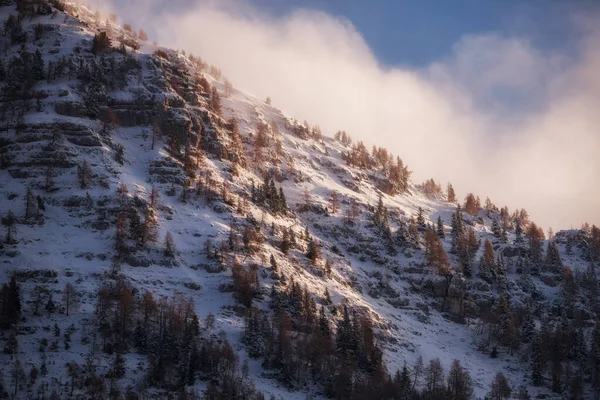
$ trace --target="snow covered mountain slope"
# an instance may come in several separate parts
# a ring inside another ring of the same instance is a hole
[[[0,7],[6,34],[3,38],[0,196],[4,233],[0,255],[2,283],[14,281],[3,288],[2,339],[5,350],[0,362],[5,390],[19,398],[86,397],[168,398],[169,392],[209,398],[239,398],[226,390],[229,376],[250,399],[253,384],[263,395],[278,398],[343,397],[343,363],[354,358],[348,388],[374,382],[373,370],[394,373],[408,363],[414,398],[451,398],[444,379],[429,388],[431,368],[419,372],[417,359],[439,359],[446,372],[455,358],[471,376],[476,396],[485,396],[501,370],[513,387],[559,399],[574,391],[573,376],[589,377],[580,392],[590,394],[596,378],[587,366],[596,312],[594,260],[597,228],[559,233],[548,241],[523,212],[512,213],[468,200],[464,213],[432,182],[420,186],[407,180],[410,174],[400,160],[377,148],[369,152],[340,132],[332,138],[287,116],[273,106],[231,87],[218,71],[197,58],[146,43],[137,34],[75,3],[21,1]],[[288,364],[279,365],[266,355],[272,332],[259,334],[259,352],[250,327],[253,314],[264,315],[277,335],[275,357],[286,361],[283,343],[292,343],[290,353],[298,352],[317,335],[304,321],[306,311],[276,304],[283,292],[295,297],[295,284],[308,294],[307,308],[321,309],[336,348],[329,361],[338,368],[328,382],[313,371],[320,361],[289,355],[298,365],[290,377]],[[540,362],[535,347],[558,329],[582,339],[585,353],[564,353],[558,361],[547,353]],[[354,311],[354,325],[374,335],[348,354],[344,349],[340,333],[346,308]],[[227,341],[238,359],[234,366],[204,369],[194,358],[228,359]],[[183,336],[171,343],[167,326]],[[173,325],[162,325],[163,315],[175,315]],[[375,366],[380,348],[386,368]],[[165,360],[162,351],[178,353],[175,360]],[[149,304],[161,310],[160,316],[143,308]],[[282,308],[291,318],[289,326],[282,322]],[[10,308],[15,292],[21,309]],[[164,340],[151,345],[144,341],[151,336]],[[199,321],[182,310],[192,306]],[[146,289],[158,303],[145,302]],[[352,398],[371,398],[357,391]],[[182,341],[193,350],[181,351]],[[586,367],[576,368],[584,357]]]

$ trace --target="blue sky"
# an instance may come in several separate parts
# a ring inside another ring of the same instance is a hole
[[[419,67],[448,56],[452,51],[452,46],[465,35],[495,32],[505,35],[527,37],[535,47],[546,49],[564,48],[572,45],[574,34],[570,17],[573,10],[584,10],[598,5],[598,1],[588,0],[569,1],[563,0],[532,0],[528,1],[502,0],[380,0],[373,2],[350,0],[249,0],[260,9],[276,15],[289,13],[299,8],[306,8],[320,10],[335,16],[347,18],[362,34],[383,65],[404,65]]]

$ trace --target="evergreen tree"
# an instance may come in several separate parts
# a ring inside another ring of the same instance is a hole
[[[531,358],[531,374],[532,384],[537,387],[542,386],[544,379],[545,361],[544,356],[542,352],[542,335],[538,333],[535,336],[532,343]]]
[[[271,253],[270,260],[270,265],[273,272],[278,272],[278,266],[274,256]]]
[[[279,191],[279,200],[281,209],[284,213],[288,211],[288,207],[285,195],[284,194],[283,190],[280,186]]]
[[[213,111],[214,112],[218,115],[220,116],[222,112],[222,109],[220,96],[215,86],[212,89],[210,106]]]
[[[426,228],[426,226],[424,214],[422,207],[419,207],[416,221],[420,231]]]
[[[492,223],[492,231],[495,237],[499,239],[502,237],[502,230],[497,219],[498,218],[493,218]]]
[[[491,282],[494,275],[495,260],[493,247],[491,242],[487,238],[484,245],[484,252],[481,260],[479,266],[479,274],[481,278],[489,282]]]
[[[590,360],[591,372],[592,384],[595,393],[600,393],[600,321],[597,321],[594,328],[592,333],[590,355],[589,353]]]
[[[39,216],[39,212],[38,203],[34,196],[30,186],[27,187],[26,196],[25,219],[29,220],[37,218]]]
[[[45,77],[45,70],[44,61],[41,52],[37,49],[34,54],[32,68],[32,78],[37,81],[43,80]]]
[[[437,225],[437,234],[441,239],[445,238],[445,234],[443,221],[441,216],[442,215],[438,216]]]
[[[284,228],[283,230],[282,239],[280,246],[279,245],[280,250],[283,254],[287,254],[291,246],[290,238],[290,234],[288,230]]]
[[[175,246],[173,238],[171,233],[169,232],[168,231],[165,237],[164,255],[169,258],[174,258],[175,256]]]
[[[520,219],[517,218],[515,224],[515,242],[516,244],[520,244],[523,243],[523,236],[522,238],[523,232]]]
[[[452,252],[455,253],[458,251],[459,243],[464,234],[464,228],[463,221],[462,212],[460,204],[458,204],[456,212],[452,215],[451,226],[452,248]]]
[[[520,329],[521,335],[521,341],[524,343],[529,343],[533,340],[535,332],[535,323],[533,313],[531,308],[532,307],[528,305],[526,309]]]
[[[6,233],[4,243],[9,244],[15,244],[15,239],[14,237],[15,233],[15,229],[16,219],[14,215],[10,209],[6,216],[1,218],[2,225],[6,226]]]
[[[21,303],[20,288],[16,281],[16,276],[12,275],[9,284],[4,284],[0,291],[0,329],[4,330],[16,324],[21,316]]]
[[[545,260],[545,264],[547,269],[551,272],[557,274],[562,274],[563,265],[562,262],[561,255],[555,240],[550,240],[547,246],[547,250]]]

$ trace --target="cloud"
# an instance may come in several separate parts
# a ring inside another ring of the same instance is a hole
[[[367,144],[383,145],[409,163],[417,182],[432,177],[441,182],[451,181],[461,193],[474,192],[511,208],[524,207],[538,223],[560,229],[580,226],[583,221],[600,224],[600,73],[600,33],[594,29],[600,18],[573,14],[575,27],[580,29],[575,45],[566,52],[538,49],[526,38],[493,33],[464,36],[453,48],[452,56],[420,69],[382,67],[360,33],[350,22],[318,11],[302,10],[278,17],[264,13],[241,1],[137,1],[117,8],[124,19],[143,22],[161,44],[191,52],[218,66],[234,85],[261,98],[268,96],[287,114],[320,125],[327,135],[342,128]]]

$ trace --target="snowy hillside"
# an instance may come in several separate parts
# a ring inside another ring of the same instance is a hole
[[[231,87],[218,71],[200,59],[144,42],[145,36],[75,3],[18,1],[0,7],[0,18],[5,22],[1,71],[2,82],[0,200],[3,229],[0,251],[2,293],[1,340],[5,350],[0,359],[4,390],[15,398],[173,398],[175,392],[185,398],[307,398],[482,398],[491,391],[500,398],[497,373],[501,371],[511,384],[513,397],[539,394],[551,398],[590,398],[596,385],[595,324],[597,307],[594,262],[600,254],[600,235],[596,227],[545,236],[523,211],[510,212],[470,197],[462,207],[434,182],[416,184],[403,162],[383,149],[365,150],[344,132],[321,134],[318,128],[294,120],[273,106]],[[448,376],[453,360],[457,360],[473,381],[474,396],[454,392]],[[566,349],[557,356],[552,344],[560,333]],[[437,375],[430,361],[438,357],[444,372]],[[347,344],[342,337],[345,322],[352,328]]]

